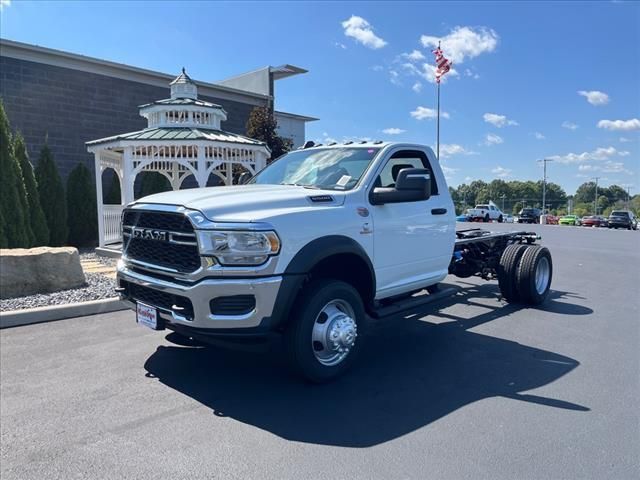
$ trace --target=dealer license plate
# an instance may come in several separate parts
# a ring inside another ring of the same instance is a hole
[[[138,323],[143,325],[154,330],[158,330],[158,317],[156,308],[151,306],[146,305],[138,302],[136,309],[136,320]]]

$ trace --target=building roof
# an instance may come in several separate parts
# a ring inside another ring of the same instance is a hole
[[[181,74],[173,80],[170,84],[171,85],[182,83],[188,83],[192,84],[196,83],[186,74],[186,70],[183,66]]]
[[[154,141],[179,140],[200,140],[232,143],[259,146],[265,146],[265,143],[240,135],[220,130],[197,128],[150,128],[139,131],[126,133],[87,142],[88,146],[104,143],[122,140],[129,141],[137,140]]]
[[[274,113],[276,117],[281,117],[290,118],[303,121],[306,122],[318,121],[320,119],[319,118],[302,115],[279,111],[275,111]]]

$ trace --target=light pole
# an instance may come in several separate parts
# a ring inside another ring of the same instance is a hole
[[[503,193],[500,198],[502,199],[502,211],[504,214],[505,206],[505,201],[506,195]]]
[[[593,178],[595,181],[595,190],[594,207],[594,211],[595,211],[594,215],[597,215],[598,213],[598,198],[597,194],[598,190],[598,180],[602,177],[593,177]]]
[[[631,187],[629,185],[627,188],[627,195],[626,208],[629,209],[630,209],[630,191]]]
[[[553,161],[552,159],[548,159],[546,158],[542,160],[538,160],[538,162],[542,162],[543,164],[543,185],[542,202],[542,206],[543,214],[546,214],[546,191],[547,173],[546,175],[547,167],[547,163]]]

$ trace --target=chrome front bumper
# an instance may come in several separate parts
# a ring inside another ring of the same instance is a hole
[[[261,325],[262,320],[272,315],[276,299],[282,280],[282,276],[275,276],[252,279],[205,279],[193,285],[187,285],[175,283],[132,271],[126,265],[120,264],[117,270],[118,285],[121,280],[159,291],[188,298],[191,302],[193,307],[193,319],[189,319],[169,309],[163,308],[158,308],[159,316],[167,322],[192,328],[218,330],[257,327]],[[210,301],[215,298],[236,295],[253,295],[255,299],[255,308],[249,313],[242,315],[215,315],[210,312]],[[135,309],[136,298],[124,298],[132,309]]]

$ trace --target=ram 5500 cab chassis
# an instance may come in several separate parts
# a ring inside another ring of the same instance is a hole
[[[455,210],[440,166],[430,148],[420,145],[377,142],[310,147],[291,152],[276,160],[244,185],[167,192],[143,198],[125,208],[122,219],[123,254],[118,266],[118,291],[136,312],[136,321],[154,329],[171,329],[181,335],[209,343],[262,344],[273,335],[282,336],[293,367],[310,381],[323,382],[342,374],[354,362],[365,340],[360,334],[367,323],[392,318],[399,313],[434,302],[457,291],[437,286],[449,273],[459,277],[479,276],[487,280],[497,279],[504,300],[531,305],[543,303],[549,292],[552,275],[551,255],[547,249],[536,245],[537,234],[524,231],[494,233],[478,229],[455,231]]]

